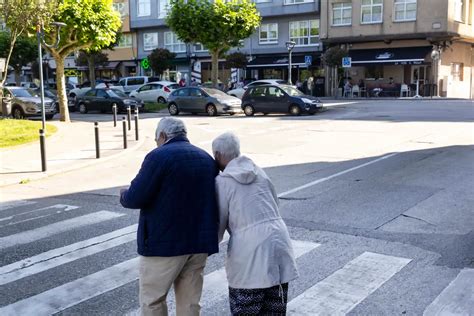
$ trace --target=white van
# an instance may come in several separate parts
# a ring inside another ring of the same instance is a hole
[[[122,78],[119,80],[119,84],[123,87],[124,92],[128,94],[132,91],[137,89],[144,84],[151,82],[159,81],[160,79],[156,77],[139,76],[136,76],[132,77],[126,77]]]

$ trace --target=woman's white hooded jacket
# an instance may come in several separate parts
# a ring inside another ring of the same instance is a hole
[[[263,170],[254,164],[252,160],[244,156],[241,156],[232,160],[221,174],[216,177],[216,187],[219,210],[219,242],[222,238],[226,229],[230,235],[227,252],[226,270],[229,286],[233,288],[249,289],[266,288],[288,282],[297,278],[298,274],[291,241],[285,224],[278,211],[278,199],[273,184]]]

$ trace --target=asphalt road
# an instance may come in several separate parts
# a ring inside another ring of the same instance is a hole
[[[447,314],[474,315],[474,105],[468,101],[365,101],[345,102],[329,106],[327,110],[314,116],[293,117],[284,115],[246,117],[242,115],[214,117],[183,115],[192,143],[210,151],[212,139],[224,131],[234,131],[241,139],[242,152],[262,166],[274,182],[280,197],[280,211],[288,226],[295,246],[300,278],[290,285],[289,314],[294,315],[442,315]],[[137,211],[123,209],[118,202],[118,190],[129,183],[136,173],[144,156],[154,145],[154,129],[162,114],[141,114],[141,135],[148,138],[141,148],[115,160],[30,183],[2,188],[0,218],[0,315],[38,315],[58,313],[68,315],[107,315],[136,314],[138,306],[135,238]],[[205,285],[202,302],[204,315],[228,315],[224,266],[226,243],[222,243],[220,253],[209,258],[205,273]],[[92,114],[73,114],[73,120],[111,120],[110,115]]]

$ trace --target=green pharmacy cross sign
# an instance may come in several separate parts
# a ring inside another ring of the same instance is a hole
[[[150,64],[148,58],[144,58],[141,62],[141,67],[145,70],[149,69],[150,68]]]

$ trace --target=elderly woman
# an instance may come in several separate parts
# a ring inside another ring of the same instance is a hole
[[[216,138],[212,144],[214,156],[222,173],[216,177],[216,188],[219,211],[219,242],[222,238],[226,229],[230,235],[227,254],[226,271],[229,284],[229,297],[231,313],[235,315],[254,315],[258,314],[273,315],[286,315],[286,310],[288,287],[288,282],[297,278],[298,274],[290,238],[285,224],[278,211],[278,199],[273,184],[263,170],[256,165],[249,158],[240,155],[240,144],[238,139],[233,133],[225,133]]]

